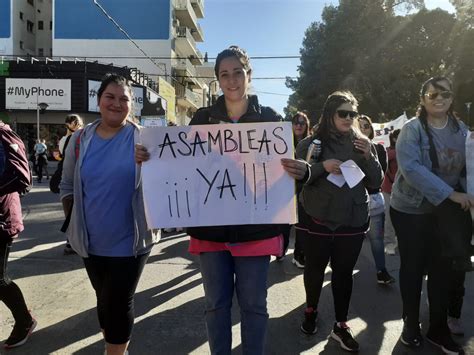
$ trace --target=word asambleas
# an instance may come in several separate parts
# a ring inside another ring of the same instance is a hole
[[[197,130],[192,132],[191,136],[188,136],[188,132],[180,131],[174,136],[168,132],[163,136],[162,144],[158,144],[160,159],[165,153],[168,158],[170,153],[174,159],[178,156],[190,156],[205,155],[209,154],[217,149],[219,154],[223,155],[227,153],[237,152],[243,154],[257,151],[268,155],[275,153],[279,155],[285,154],[288,150],[288,145],[279,133],[283,131],[283,127],[275,127],[270,133],[264,128],[258,136],[257,129],[252,129],[236,132],[230,129],[220,129],[214,133],[212,132],[201,133]]]

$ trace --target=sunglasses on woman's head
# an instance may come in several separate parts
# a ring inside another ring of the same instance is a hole
[[[424,96],[431,100],[435,100],[438,96],[439,94],[442,98],[447,99],[451,98],[453,97],[453,93],[450,91],[443,91],[439,92],[435,92],[425,93]]]
[[[346,119],[353,119],[358,116],[358,112],[354,111],[342,110],[338,110],[336,111],[339,118]]]

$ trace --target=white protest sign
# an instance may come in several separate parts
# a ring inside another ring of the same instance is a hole
[[[142,176],[147,220],[149,228],[204,226],[249,224],[296,223],[296,203],[294,181],[282,168],[280,158],[293,158],[292,129],[290,122],[260,123],[205,125],[177,127],[154,127],[144,128],[141,133],[141,142],[149,151],[150,159],[142,165]]]
[[[37,110],[38,103],[48,103],[48,110],[62,110],[69,111],[71,108],[71,79],[35,79],[5,78],[5,109]]]
[[[374,137],[373,142],[377,144],[381,144],[385,147],[390,147],[389,134],[396,129],[401,129],[405,123],[408,119],[405,112],[403,114],[396,119],[389,122],[381,123],[373,123],[374,133]]]

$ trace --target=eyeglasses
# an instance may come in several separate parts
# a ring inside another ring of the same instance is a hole
[[[442,91],[440,92],[435,92],[425,93],[424,96],[431,100],[435,100],[438,96],[439,95],[444,99],[449,99],[453,97],[453,93],[450,91]]]
[[[342,119],[349,119],[353,120],[354,118],[358,116],[358,112],[354,111],[341,110],[337,110],[337,115]]]
[[[301,126],[305,126],[306,124],[306,122],[302,121],[295,121],[297,122],[293,122],[293,125],[297,126],[297,125]]]
[[[366,123],[364,124],[360,124],[360,127],[364,129],[369,129],[371,128],[370,124]]]

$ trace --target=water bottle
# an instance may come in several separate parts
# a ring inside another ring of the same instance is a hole
[[[316,162],[322,150],[321,141],[317,139],[313,139],[308,148],[308,149],[306,157],[306,162],[311,163],[309,164]]]

